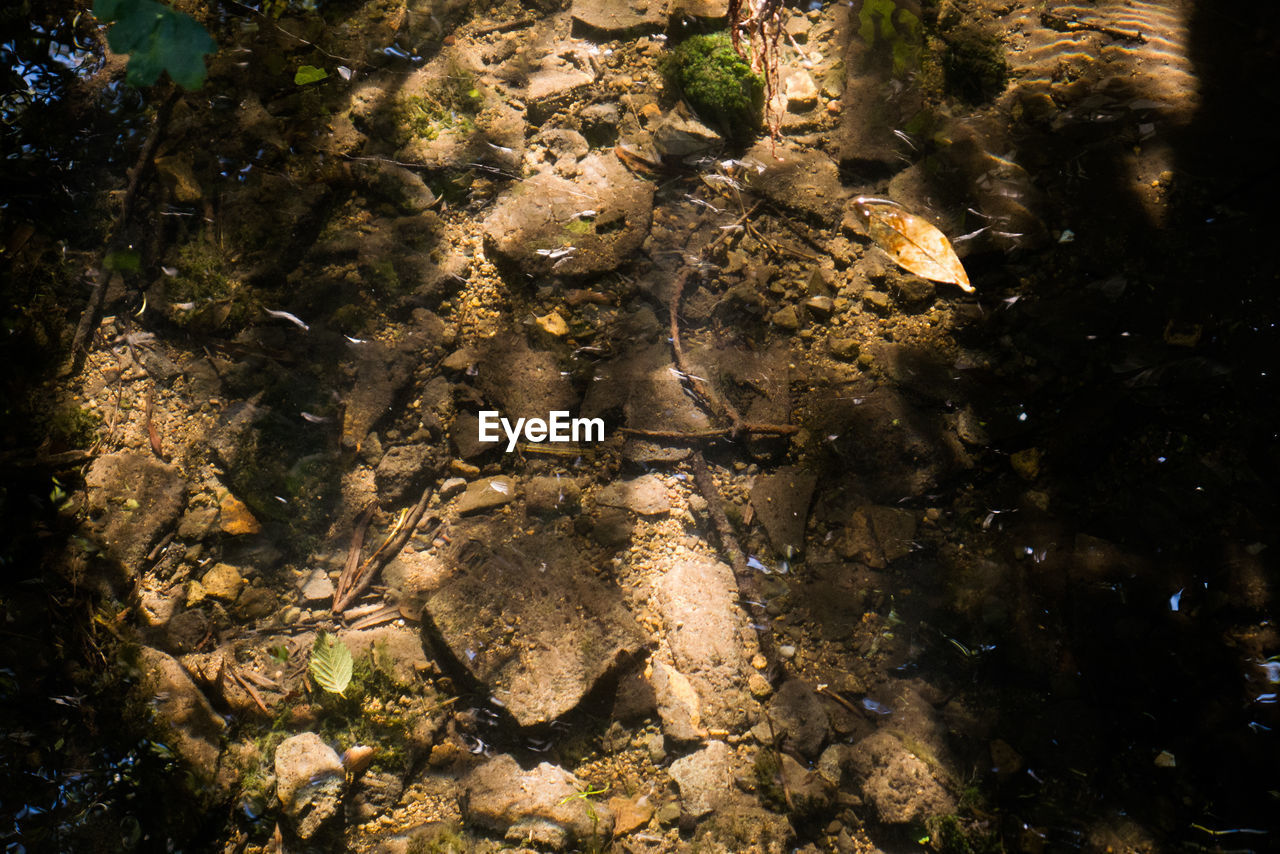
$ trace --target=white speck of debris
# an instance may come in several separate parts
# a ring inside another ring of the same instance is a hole
[[[270,316],[286,320],[296,325],[304,331],[309,331],[310,326],[293,314],[285,311],[280,311],[268,309],[263,310]]]

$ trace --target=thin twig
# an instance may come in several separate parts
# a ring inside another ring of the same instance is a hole
[[[371,502],[358,518],[354,528],[347,558],[335,589],[333,609],[336,612],[340,610],[337,603],[344,599],[357,580],[357,576],[361,562],[361,551],[365,535],[377,506],[375,502]]]
[[[360,565],[350,582],[349,589],[342,593],[336,593],[332,611],[339,614],[347,609],[355,601],[368,590],[381,569],[402,550],[413,534],[425,511],[432,492],[428,486],[423,492],[418,502],[402,516],[393,531],[372,555]]]
[[[131,171],[119,214],[109,237],[97,258],[93,274],[93,284],[89,298],[76,328],[71,347],[71,362],[67,373],[71,377],[80,371],[88,352],[88,342],[98,322],[111,272],[104,269],[109,246],[113,238],[123,232],[130,219],[143,177],[152,164],[155,153],[166,130],[174,106],[183,93],[175,86],[158,108],[151,134],[146,141]]]
[[[245,690],[264,714],[271,718],[271,712],[265,704],[260,694],[249,682],[238,673],[234,666],[231,666],[226,669],[226,673],[239,685]]]

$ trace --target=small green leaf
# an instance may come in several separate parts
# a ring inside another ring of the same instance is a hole
[[[153,84],[165,70],[182,89],[193,90],[202,87],[206,74],[204,56],[215,51],[217,46],[209,32],[192,17],[153,0],[96,0],[93,12],[100,20],[111,25],[108,35],[108,45],[113,52],[130,54],[126,75],[127,82],[139,87]]]
[[[353,662],[350,650],[338,639],[320,632],[313,647],[309,667],[311,675],[319,686],[330,693],[342,694],[351,682]]]
[[[294,79],[294,83],[298,85],[305,85],[326,79],[329,75],[325,69],[309,65],[303,65],[296,71]]]

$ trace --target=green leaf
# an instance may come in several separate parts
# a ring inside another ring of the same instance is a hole
[[[351,652],[340,640],[321,631],[318,635],[312,650],[309,668],[311,675],[318,685],[330,693],[342,694],[351,682],[353,663]]]
[[[329,75],[325,69],[309,65],[303,65],[297,71],[294,78],[295,85],[304,85],[320,81],[326,79]]]
[[[108,45],[113,52],[130,54],[126,75],[126,81],[135,86],[152,85],[165,70],[176,84],[189,91],[202,87],[206,74],[204,57],[216,50],[216,43],[206,29],[190,16],[153,0],[96,0],[93,9],[95,16],[112,25],[108,35]]]

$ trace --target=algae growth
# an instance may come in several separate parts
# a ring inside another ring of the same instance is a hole
[[[764,102],[764,79],[751,70],[750,63],[735,51],[727,32],[693,36],[679,44],[661,63],[661,70],[670,84],[680,92],[698,115],[706,121],[721,128],[728,137],[741,139],[751,136],[761,125]]]

